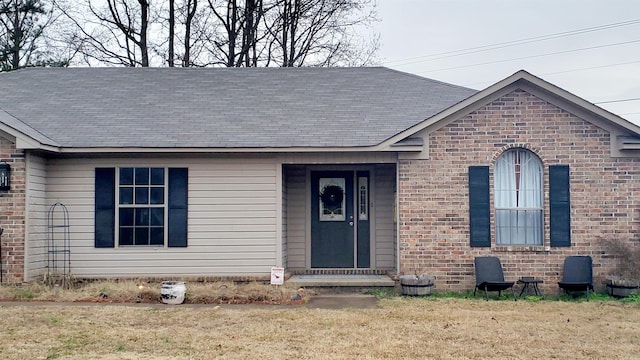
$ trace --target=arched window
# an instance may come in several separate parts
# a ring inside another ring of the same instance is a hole
[[[506,151],[497,159],[494,176],[494,204],[496,215],[495,219],[496,229],[496,244],[501,245],[543,245],[543,170],[541,161],[533,152],[518,148]]]

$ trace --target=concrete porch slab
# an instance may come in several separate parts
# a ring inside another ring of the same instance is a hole
[[[287,284],[302,287],[395,287],[395,281],[386,275],[376,275],[362,274],[342,275],[314,274],[312,275],[293,275],[287,280]]]

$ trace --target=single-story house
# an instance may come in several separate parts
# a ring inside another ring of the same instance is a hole
[[[474,288],[473,257],[493,254],[501,259],[508,279],[531,275],[543,279],[546,290],[555,289],[566,255],[592,255],[595,277],[600,285],[612,266],[599,241],[605,238],[633,239],[640,228],[640,127],[583,99],[522,70],[480,92],[384,68],[273,68],[233,69],[123,68],[34,68],[0,74],[0,170],[10,168],[4,190],[0,173],[1,264],[4,282],[24,282],[67,267],[76,278],[139,277],[269,279],[272,267],[285,267],[287,274],[390,275],[424,273],[435,276],[438,290],[466,290]]]

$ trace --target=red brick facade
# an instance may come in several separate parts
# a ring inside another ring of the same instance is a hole
[[[0,226],[4,229],[3,233],[0,237],[1,245],[1,255],[0,259],[2,266],[2,277],[3,283],[21,283],[24,279],[25,245],[25,184],[25,158],[23,152],[15,149],[15,144],[5,139],[0,138],[0,163],[6,163],[10,165],[10,185],[11,189],[8,191],[0,191]]]
[[[543,291],[556,292],[564,258],[569,255],[589,255],[593,257],[596,290],[602,290],[610,265],[599,243],[600,238],[632,239],[637,235],[640,224],[640,199],[637,195],[640,188],[640,159],[610,157],[610,133],[522,90],[517,90],[432,133],[429,138],[430,159],[426,160],[401,160],[399,164],[399,240],[401,273],[423,272],[436,276],[437,289],[460,291],[473,289],[475,281],[473,263],[474,256],[494,255],[501,259],[507,280],[513,281],[522,276],[535,276],[544,279]],[[495,161],[504,151],[514,147],[530,149],[541,159],[544,169],[544,247],[517,247],[495,246],[493,191],[491,191],[492,248],[470,248],[469,232],[468,167],[472,165],[489,165],[492,190]],[[570,165],[572,247],[549,247],[549,182],[548,165]]]

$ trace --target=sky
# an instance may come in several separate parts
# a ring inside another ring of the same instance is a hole
[[[377,13],[379,21],[373,25],[372,31],[380,35],[381,45],[378,56],[382,66],[445,82],[481,90],[523,69],[640,126],[640,1],[634,0],[377,0]]]

